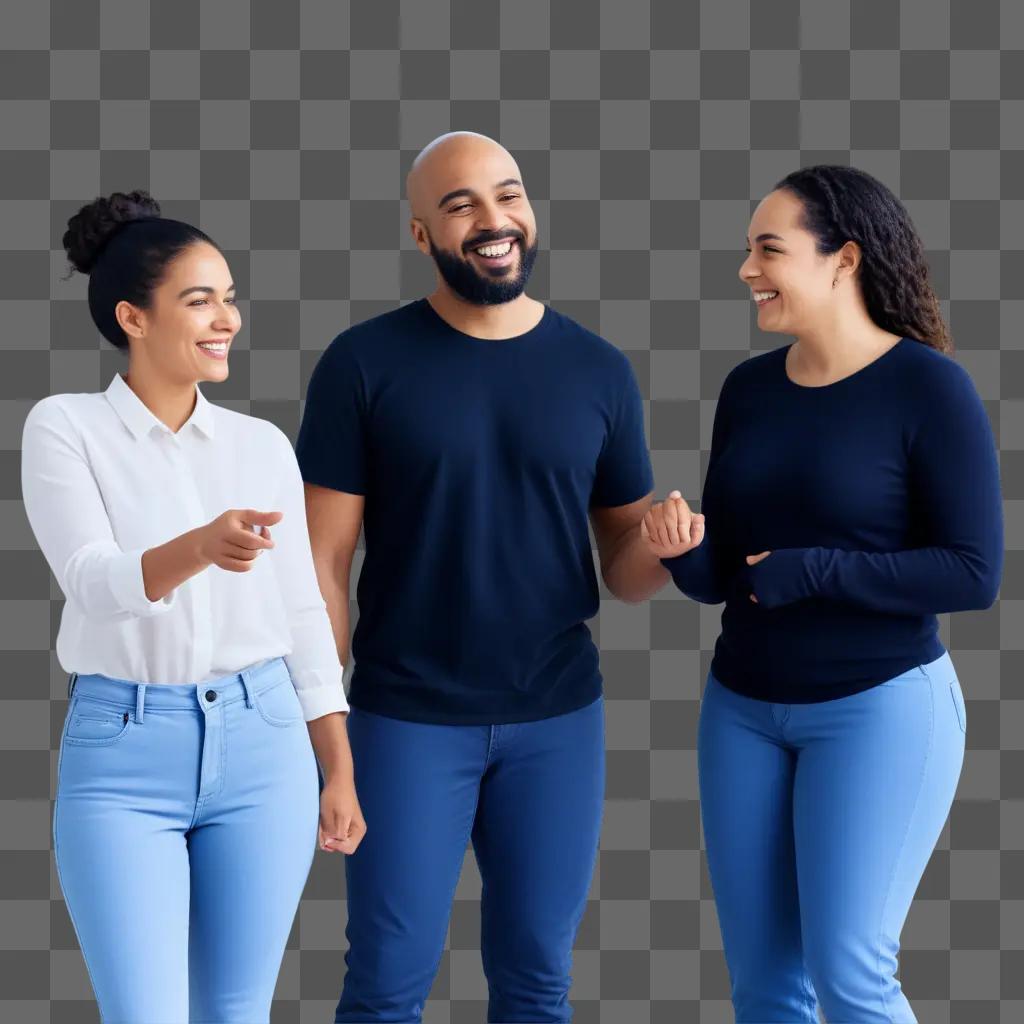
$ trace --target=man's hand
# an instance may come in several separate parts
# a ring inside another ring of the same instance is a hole
[[[640,524],[641,534],[651,553],[660,558],[668,558],[683,554],[699,545],[704,537],[704,515],[693,514],[678,490],[673,490],[664,502],[656,503],[648,510]]]

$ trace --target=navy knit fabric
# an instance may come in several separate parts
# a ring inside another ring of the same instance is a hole
[[[359,615],[353,637],[354,668],[349,696],[350,705],[407,720],[477,724],[534,720],[567,712],[594,701],[601,693],[598,653],[585,621],[598,613],[599,594],[588,530],[589,507],[627,505],[653,490],[653,476],[645,439],[642,397],[630,363],[621,350],[549,306],[535,328],[511,338],[487,341],[455,330],[423,298],[346,329],[330,343],[311,374],[296,451],[303,478],[313,484],[364,496],[365,557],[357,587]]]
[[[937,613],[990,607],[998,593],[1003,557],[1003,523],[997,451],[987,414],[968,373],[952,358],[912,338],[904,338],[864,368],[832,384],[816,387],[797,384],[785,372],[786,345],[750,358],[730,371],[721,389],[701,507],[707,525],[703,542],[690,552],[664,561],[680,590],[700,602],[725,603],[711,670],[720,681],[741,694],[767,700],[798,703],[832,699],[861,691],[940,656],[946,650],[939,637]],[[745,556],[773,552],[754,566],[746,566]]]

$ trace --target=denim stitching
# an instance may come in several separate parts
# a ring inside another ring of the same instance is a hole
[[[94,994],[98,995],[96,988],[94,972],[90,966],[87,954],[81,940],[81,935],[70,904],[67,899],[60,866],[60,859],[58,833],[58,815],[61,803],[60,796],[64,750],[64,743],[66,736],[68,723],[70,719],[70,714],[66,719],[59,746],[57,774],[57,784],[54,811],[54,819],[52,832],[54,841],[54,859],[59,881],[68,915],[72,922]],[[72,697],[71,706],[77,698]]]
[[[879,929],[876,944],[876,964],[875,973],[880,985],[879,993],[883,1013],[890,1019],[887,1000],[881,977],[880,967],[882,934],[885,926],[885,917],[892,891],[892,885],[910,830],[910,826],[917,808],[923,788],[924,779],[928,763],[931,756],[934,737],[934,693],[931,685],[928,689],[930,711],[928,745],[922,763],[921,773],[913,806],[908,814],[906,827],[894,862],[881,912]],[[926,677],[931,681],[931,676],[923,666],[921,667]]]
[[[467,816],[468,822],[464,830],[464,834],[460,847],[461,860],[448,896],[448,912],[445,923],[445,936],[450,926],[450,921],[453,899],[461,875],[464,858],[479,806],[479,779],[478,781],[477,798],[474,804],[472,814]],[[444,950],[444,939],[442,938],[440,949],[430,974],[431,983],[436,976]],[[423,1002],[418,1002],[417,1007],[417,1018],[422,1019]]]

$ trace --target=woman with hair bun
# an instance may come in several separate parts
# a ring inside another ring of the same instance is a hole
[[[955,667],[939,636],[937,614],[989,607],[997,597],[1003,561],[1002,509],[997,452],[987,414],[967,372],[951,358],[952,344],[929,279],[922,245],[904,207],[885,185],[856,168],[824,165],[797,170],[778,182],[753,213],[740,278],[751,292],[760,329],[795,336],[797,341],[743,360],[726,375],[717,404],[700,514],[695,516],[677,491],[649,511],[640,528],[682,592],[701,603],[726,603],[700,709],[697,736],[701,819],[737,1022],[817,1022],[819,1006],[828,1022],[914,1022],[916,1018],[895,974],[902,925],[954,798],[964,756],[967,711]]]
[[[231,344],[241,324],[225,254],[204,232],[161,215],[158,203],[143,190],[95,199],[70,218],[63,242],[73,268],[89,276],[88,308],[101,335],[128,356],[127,373],[115,373],[105,392],[56,394],[36,402],[25,419],[22,446],[22,489],[28,521],[66,599],[56,643],[57,658],[69,675],[68,705],[60,742],[53,836],[58,875],[104,1022],[267,1022],[282,955],[318,842],[323,849],[352,853],[366,831],[354,789],[341,664],[310,549],[301,476],[288,435],[268,421],[212,405],[198,386],[227,380]]]

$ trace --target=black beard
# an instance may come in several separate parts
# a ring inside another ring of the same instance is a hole
[[[469,260],[456,252],[438,249],[430,238],[431,254],[443,278],[453,291],[467,301],[476,305],[501,304],[517,298],[524,290],[537,255],[538,245],[536,239],[531,247],[524,250],[521,237],[516,239],[521,253],[518,272],[499,279],[487,277],[478,272]]]

